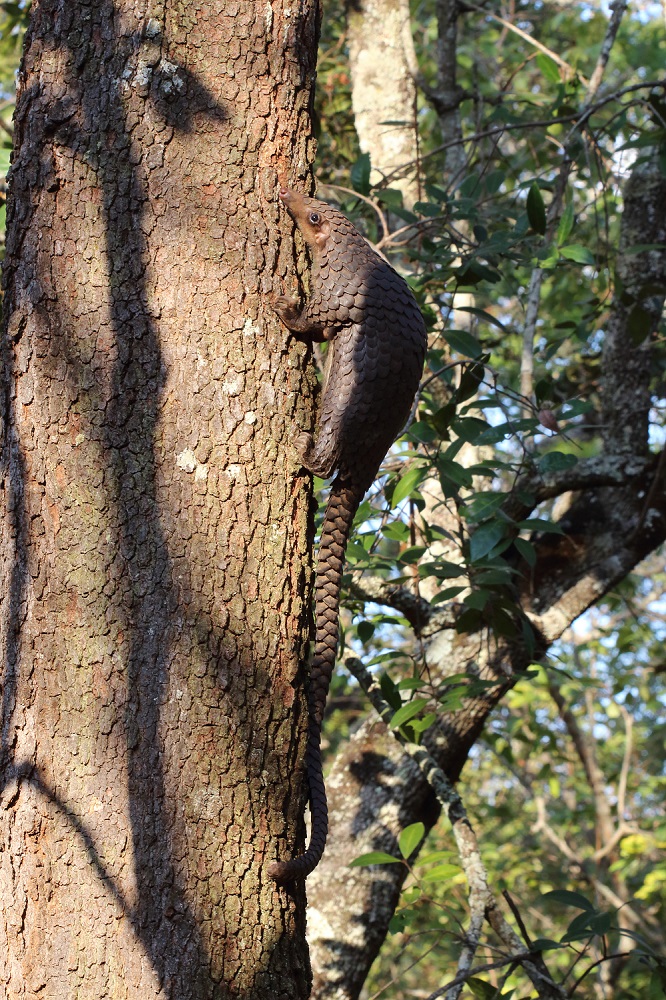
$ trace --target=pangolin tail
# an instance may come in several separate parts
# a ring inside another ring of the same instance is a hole
[[[309,875],[318,864],[324,851],[328,830],[328,810],[322,769],[321,748],[322,722],[338,647],[340,590],[346,547],[355,515],[364,493],[336,481],[333,484],[323,520],[317,561],[315,590],[316,626],[315,649],[311,664],[308,700],[308,740],[306,754],[306,765],[309,788],[311,815],[311,834],[308,848],[302,856],[287,862],[274,862],[269,867],[268,872],[277,882],[287,882]]]

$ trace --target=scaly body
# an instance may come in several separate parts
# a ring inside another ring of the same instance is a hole
[[[318,865],[327,839],[328,819],[320,747],[322,721],[337,650],[340,589],[346,545],[357,508],[377,474],[383,458],[407,420],[421,377],[426,347],[426,331],[421,313],[407,284],[340,212],[324,203],[282,187],[279,195],[312,250],[311,295],[302,311],[294,300],[282,296],[274,305],[286,326],[300,337],[329,342],[325,377],[315,436],[299,434],[296,446],[305,468],[324,479],[336,472],[323,522],[316,571],[316,632],[309,687],[309,730],[306,762],[310,793],[312,824],[310,843],[304,855],[289,862],[274,862],[268,872],[280,883],[307,876]]]

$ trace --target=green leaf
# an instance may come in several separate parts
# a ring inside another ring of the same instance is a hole
[[[494,170],[487,174],[484,181],[486,190],[489,194],[494,194],[499,191],[506,178],[506,172],[503,170]]]
[[[454,330],[445,332],[444,337],[454,351],[474,359],[479,357],[482,353],[481,346],[475,337],[469,333],[465,331]]]
[[[581,264],[594,265],[595,261],[594,257],[588,248],[578,244],[574,244],[566,246],[560,247],[560,254],[565,258]]]
[[[465,597],[463,602],[465,606],[477,609],[477,610],[482,611],[488,603],[492,595],[487,589],[479,588],[473,591]]]
[[[465,417],[454,421],[453,428],[458,437],[467,442],[473,444],[478,442],[481,436],[487,433],[489,426],[485,421],[475,417]],[[502,437],[504,435],[500,432]]]
[[[438,578],[454,578],[459,576],[466,575],[467,570],[463,564],[456,563],[439,557],[432,565],[435,572]]]
[[[426,193],[432,201],[437,201],[441,203],[445,203],[449,201],[449,195],[446,190],[434,184],[430,183],[425,186]]]
[[[559,222],[556,241],[558,246],[562,246],[568,238],[573,228],[574,222],[574,212],[572,202],[565,207]]]
[[[470,498],[466,506],[466,512],[468,519],[480,522],[487,519],[495,513],[502,505],[506,499],[506,495],[502,493],[490,491],[477,494]]]
[[[399,847],[403,858],[408,859],[423,839],[425,835],[425,827],[423,823],[419,822],[407,826],[401,833],[399,837]]]
[[[612,929],[613,925],[611,914],[604,912],[598,914],[590,919],[589,924],[590,929],[600,935],[605,935]]]
[[[663,252],[665,247],[664,244],[636,244],[622,250],[622,254],[626,256],[638,254],[650,251],[658,251]]]
[[[399,520],[396,520],[384,526],[382,530],[384,537],[403,543],[409,542],[410,536],[409,524]]]
[[[528,518],[518,523],[518,527],[523,530],[547,532],[562,534],[562,530],[559,525],[545,518]]]
[[[531,184],[527,198],[527,213],[530,225],[535,232],[544,235],[546,231],[546,214],[545,205],[537,182],[536,181]]]
[[[505,538],[505,524],[498,522],[488,522],[479,526],[474,532],[470,539],[470,558],[472,562],[476,562],[486,556]]]
[[[449,861],[453,857],[455,852],[448,850],[440,850],[420,855],[418,860],[413,867],[423,866],[435,862]]]
[[[435,713],[429,713],[419,719],[412,719],[409,723],[405,724],[417,735],[420,735],[433,725],[437,717]]]
[[[377,864],[402,863],[402,859],[393,856],[384,852],[370,852],[362,855],[350,862],[349,867],[362,867]]]
[[[560,70],[557,63],[548,55],[540,52],[535,56],[535,61],[544,77],[549,82],[559,84],[561,81]]]
[[[538,938],[531,943],[531,950],[536,951],[542,951],[558,949],[562,947],[558,942],[545,938]]]
[[[460,194],[463,198],[467,198],[476,194],[480,185],[480,177],[476,174],[471,174],[462,180],[459,186],[459,190]]]
[[[421,215],[427,217],[439,217],[442,213],[442,209],[441,205],[428,202],[417,202],[414,206],[414,210]]]
[[[464,586],[455,586],[446,588],[438,592],[432,599],[432,603],[436,604],[451,600],[456,597],[467,588]]]
[[[508,335],[510,332],[504,324],[500,322],[497,318],[486,311],[477,307],[465,306],[458,307],[458,312],[466,312],[477,316],[499,329],[504,333]]]
[[[489,621],[491,628],[499,635],[509,638],[513,638],[517,636],[519,631],[517,627],[515,619],[502,607],[495,606],[492,610]]]
[[[354,190],[366,196],[370,194],[370,176],[371,166],[370,155],[367,153],[362,153],[351,167],[350,177],[352,186]]]
[[[592,932],[589,924],[596,914],[596,911],[584,911],[576,915],[569,925],[565,934],[562,938],[562,942],[566,942],[588,938],[591,936]]]
[[[409,677],[407,678],[403,678],[397,685],[399,691],[409,690],[410,691],[418,690],[422,686],[422,682],[419,678],[413,677]]]
[[[417,545],[415,546],[411,546],[401,553],[398,559],[399,562],[405,564],[416,562],[423,556],[426,551],[426,547]]]
[[[393,680],[384,671],[380,678],[380,688],[384,699],[391,708],[396,711],[402,706],[402,700],[399,691]]]
[[[463,402],[477,393],[479,386],[483,380],[485,372],[483,365],[476,364],[466,364],[463,369],[459,384],[456,390],[456,399],[457,403]]]
[[[536,564],[537,558],[535,547],[526,539],[516,538],[513,543],[520,555],[532,569]]]
[[[480,587],[492,587],[510,584],[512,580],[512,573],[509,567],[500,568],[498,567],[475,574],[474,581]]]
[[[487,281],[492,284],[496,283],[501,280],[501,275],[494,269],[488,266],[476,258],[470,258],[458,269],[457,274],[458,280],[460,285],[474,285],[483,280]]]
[[[460,464],[444,457],[440,457],[437,462],[437,467],[440,474],[445,476],[457,485],[464,487],[471,487],[473,480],[471,472]]]
[[[371,639],[375,631],[375,625],[372,623],[364,620],[358,623],[357,628],[357,633],[360,640],[364,643]]]
[[[452,421],[455,417],[456,413],[456,406],[455,402],[449,402],[436,411],[430,418],[430,422],[441,437],[448,440],[448,430]]]
[[[408,924],[411,913],[410,911],[401,911],[394,914],[389,923],[388,929],[390,934],[401,933],[403,932]]]
[[[368,555],[367,551],[362,546],[354,541],[347,546],[346,555],[347,560],[351,563],[362,562],[366,560]]]
[[[592,404],[589,400],[577,399],[567,401],[563,406],[563,416],[567,419],[590,412],[594,408]]]
[[[410,495],[415,488],[425,479],[428,472],[427,467],[417,466],[407,471],[400,479],[394,489],[391,498],[391,504],[392,508],[396,506]]]
[[[390,727],[394,729],[398,729],[408,721],[423,710],[427,704],[427,699],[421,698],[417,698],[402,706],[399,710],[395,712],[390,721]]]
[[[584,911],[591,913],[596,912],[595,908],[591,902],[585,897],[579,893],[570,890],[556,889],[542,894],[541,898],[553,902],[563,903],[563,905],[572,906]]]
[[[390,209],[395,209],[403,207],[403,196],[400,190],[391,188],[387,188],[377,192],[378,200],[384,204]]]
[[[441,864],[419,876],[422,881],[447,881],[455,877],[461,873],[461,868],[453,864]]]
[[[467,980],[467,986],[474,997],[479,998],[479,1000],[498,1000],[497,989],[488,983],[480,979],[474,977]]]

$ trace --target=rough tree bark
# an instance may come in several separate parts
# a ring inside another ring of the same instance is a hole
[[[2,678],[0,801],[0,992],[14,1000],[25,998],[306,998],[310,991],[301,888],[289,896],[266,876],[266,862],[289,853],[300,827],[304,707],[300,692],[308,611],[304,564],[310,541],[308,484],[287,448],[293,422],[307,425],[311,398],[302,349],[289,344],[267,303],[292,282],[294,241],[275,199],[278,171],[303,183],[313,153],[309,114],[318,28],[318,0],[257,5],[249,0],[159,0],[36,0],[20,77],[8,228],[2,395],[2,524],[0,574]]]

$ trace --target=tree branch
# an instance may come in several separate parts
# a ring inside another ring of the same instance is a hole
[[[569,77],[577,75],[587,85],[587,80],[576,69],[553,50],[549,48],[531,35],[513,23],[487,9],[464,0],[465,8],[476,11],[499,23],[508,30],[517,35],[550,58],[559,66],[566,71]]]
[[[658,463],[654,455],[648,457],[638,456],[621,465],[615,456],[606,454],[579,461],[573,468],[551,473],[543,473],[534,468],[518,478],[502,507],[503,513],[513,521],[525,520],[542,501],[554,498],[568,492],[574,492],[603,487],[617,487],[630,485],[642,477]],[[530,503],[524,499],[525,494],[530,495]]]
[[[423,638],[429,638],[437,632],[455,627],[455,616],[450,608],[432,604],[409,589],[378,577],[359,573],[354,574],[348,591],[349,595],[361,601],[378,603],[394,609],[404,616],[418,635]]]
[[[586,103],[590,103],[596,94],[600,85],[622,18],[628,7],[628,0],[615,0],[609,4],[611,15],[606,32],[596,64],[587,87]]]
[[[457,1000],[465,980],[469,977],[474,955],[478,947],[484,919],[488,919],[503,943],[511,949],[513,960],[522,965],[542,1000],[565,1000],[567,994],[554,981],[547,971],[541,956],[526,955],[522,944],[501,914],[498,902],[489,887],[487,873],[481,855],[477,839],[461,798],[450,781],[425,748],[408,742],[396,731],[389,728],[393,711],[383,698],[377,679],[369,673],[361,661],[353,657],[346,657],[345,666],[356,678],[374,707],[404,751],[415,762],[447,813],[458,849],[461,865],[467,879],[469,890],[470,922],[458,964],[457,976],[451,985],[436,992],[433,997],[445,995],[446,1000]]]

